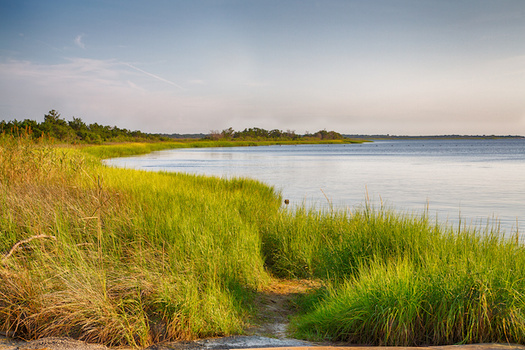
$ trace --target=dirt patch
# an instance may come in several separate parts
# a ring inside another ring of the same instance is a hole
[[[290,316],[295,313],[296,308],[293,301],[299,294],[303,294],[311,290],[319,287],[319,283],[309,280],[284,280],[274,279],[268,287],[258,293],[255,303],[258,313],[257,324],[252,327],[248,330],[248,334],[281,339],[287,338],[287,330]]]

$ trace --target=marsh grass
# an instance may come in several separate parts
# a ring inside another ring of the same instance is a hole
[[[120,143],[111,145],[85,146],[82,148],[82,152],[86,153],[101,159],[107,158],[122,157],[135,155],[146,154],[155,151],[177,148],[187,147],[187,143],[181,142],[165,142],[147,143]]]
[[[263,228],[264,242],[263,252],[273,272],[282,277],[312,277],[332,281],[338,281],[358,273],[362,266],[373,259],[383,260],[395,256],[402,256],[409,254],[417,260],[427,250],[439,227],[430,223],[427,216],[419,216],[400,214],[388,209],[375,210],[368,205],[351,212],[344,210],[321,210],[300,208],[293,211],[283,211],[277,220],[269,223]]]
[[[361,141],[347,139],[343,140],[326,140],[282,141],[230,141],[222,140],[218,141],[204,140],[194,140],[188,139],[174,142],[132,143],[123,143],[111,145],[87,146],[83,148],[83,152],[90,154],[99,158],[109,158],[129,156],[149,153],[155,151],[180,148],[199,148],[222,147],[262,146],[281,145],[314,144],[340,144],[361,143]]]
[[[303,301],[305,312],[294,319],[292,328],[297,337],[318,340],[334,340],[352,343],[388,346],[440,345],[445,344],[499,342],[523,343],[525,339],[525,293],[525,251],[518,237],[507,239],[492,227],[485,228],[467,227],[457,230],[430,222],[427,216],[400,214],[385,208],[378,210],[367,206],[354,212],[302,210],[282,213],[279,221],[270,223],[264,231],[266,256],[269,266],[279,275],[289,277],[311,277],[323,279],[326,291]]]
[[[277,214],[281,200],[272,189],[252,180],[240,179],[225,180],[178,174],[144,172],[103,167],[98,159],[78,149],[36,145],[28,140],[3,136],[0,157],[0,251],[4,253],[0,266],[0,329],[26,339],[56,335],[68,335],[79,339],[113,345],[127,345],[142,347],[163,340],[183,339],[240,333],[249,321],[250,313],[249,301],[256,290],[269,281],[261,254],[260,223]]]
[[[387,208],[375,209],[366,204],[360,209],[348,211],[281,208],[281,196],[268,186],[248,179],[224,179],[162,172],[157,173],[102,167],[100,158],[143,153],[167,147],[193,147],[191,143],[153,144],[128,144],[75,148],[65,148],[2,135],[0,142],[0,330],[27,339],[49,336],[65,336],[117,346],[128,345],[139,348],[164,340],[189,339],[242,333],[254,315],[252,303],[257,291],[274,276],[289,278],[311,278],[322,281],[322,288],[301,298],[303,312],[292,321],[294,336],[318,340],[326,339],[373,345],[415,345],[496,342],[525,343],[525,257],[519,235],[506,240],[496,226],[452,228],[430,221],[428,216],[399,213]],[[201,142],[199,146],[229,146],[211,142]]]

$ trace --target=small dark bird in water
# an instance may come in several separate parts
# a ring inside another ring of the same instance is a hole
[[[289,204],[289,200],[287,199],[285,199],[284,202],[287,206]]]

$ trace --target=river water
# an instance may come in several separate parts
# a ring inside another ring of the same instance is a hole
[[[200,148],[168,150],[135,157],[108,159],[107,164],[122,167],[150,170],[160,170],[226,177],[250,177],[276,187],[289,202],[291,206],[302,205],[319,208],[328,207],[353,209],[364,205],[368,199],[375,208],[384,205],[400,212],[420,214],[428,210],[429,215],[441,222],[456,225],[460,223],[484,227],[488,223],[498,223],[507,234],[525,230],[525,139],[449,140],[434,140],[393,140],[356,144],[334,145],[294,145],[226,148]]]

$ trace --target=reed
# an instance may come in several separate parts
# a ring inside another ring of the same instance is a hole
[[[66,149],[34,144],[28,140],[16,139],[4,136],[0,156],[0,251],[4,252],[0,266],[0,330],[28,339],[46,336],[70,336],[87,341],[143,347],[158,341],[241,333],[251,317],[249,302],[257,289],[267,283],[268,277],[260,251],[261,240],[258,226],[278,212],[280,199],[273,189],[248,179],[225,180],[179,174],[155,173],[108,168],[101,165],[99,160],[78,149]]]
[[[440,226],[430,224],[427,216],[418,216],[406,214],[400,214],[388,209],[375,210],[367,205],[354,211],[340,210],[320,210],[300,208],[296,210],[283,211],[278,220],[268,223],[263,229],[264,240],[263,249],[267,262],[275,274],[284,277],[319,278],[330,281],[338,281],[358,273],[363,265],[374,259],[388,259],[394,256],[410,255],[418,260],[425,252],[432,241],[439,233]]]
[[[488,342],[511,342],[525,344],[525,249],[518,234],[508,240],[496,226],[452,228],[432,222],[427,216],[402,213],[386,208],[373,209],[368,203],[356,210],[322,210],[281,207],[282,197],[272,188],[250,179],[225,179],[161,172],[157,173],[106,167],[101,164],[100,158],[142,153],[167,147],[195,147],[191,142],[148,144],[124,144],[89,147],[59,147],[21,137],[0,135],[0,330],[28,339],[46,336],[70,336],[84,340],[118,346],[125,345],[141,348],[163,340],[189,339],[242,333],[254,316],[252,302],[257,290],[264,286],[273,275],[288,278],[311,278],[321,281],[322,287],[316,293],[302,298],[303,312],[292,320],[292,330],[297,337],[376,345],[430,345]],[[227,145],[203,141],[200,146]]]
[[[525,343],[525,294],[525,251],[517,236],[513,239],[507,239],[494,227],[464,227],[460,230],[430,222],[427,216],[402,214],[384,208],[377,210],[366,206],[356,212],[301,210],[294,212],[283,212],[279,221],[269,223],[263,232],[268,238],[263,246],[268,264],[273,271],[281,276],[318,278],[324,281],[326,291],[309,301],[304,307],[307,311],[293,320],[294,336],[315,340],[335,340],[358,344],[389,346],[410,346],[497,342]]]

